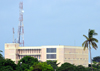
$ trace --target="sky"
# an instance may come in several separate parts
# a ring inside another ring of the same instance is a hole
[[[83,36],[83,34],[87,36],[88,36],[88,30],[91,29],[96,30],[94,31],[98,33],[98,35],[93,37],[97,38],[100,42],[100,5],[100,0],[4,0],[0,0],[0,50],[4,51],[3,52],[3,57],[4,55],[5,50],[4,48],[5,43],[12,43],[13,39],[13,33],[12,29],[14,26],[15,31],[15,35],[14,35],[17,40],[18,36],[18,32],[19,16],[19,3],[22,1],[23,1],[23,6],[24,12],[23,16],[24,32],[24,38],[25,46],[38,46],[53,45],[57,45],[76,46],[82,46],[82,43],[86,40]],[[92,48],[92,58],[96,56],[100,56],[100,43],[97,43],[98,47],[98,49],[96,50]]]

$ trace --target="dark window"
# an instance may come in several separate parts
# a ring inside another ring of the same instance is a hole
[[[40,56],[39,54],[39,58],[40,60]]]
[[[56,54],[47,54],[47,59],[56,59]]]
[[[56,48],[47,48],[47,53],[56,53]]]
[[[19,58],[20,60],[20,55]]]

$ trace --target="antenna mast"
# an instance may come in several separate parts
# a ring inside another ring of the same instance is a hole
[[[13,30],[13,44],[14,42],[14,35],[15,31],[14,33],[14,27]]]
[[[20,2],[19,5],[19,23],[20,21],[18,28],[18,41],[19,45],[23,45],[24,47],[24,30],[23,17],[23,11],[24,13],[23,8],[23,2]]]

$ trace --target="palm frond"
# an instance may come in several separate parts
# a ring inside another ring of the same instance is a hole
[[[91,38],[91,41],[97,42],[99,41],[95,38]]]
[[[86,41],[85,46],[86,47],[88,48],[88,41]]]
[[[92,34],[95,35],[99,35],[96,33]]]
[[[92,39],[93,35],[97,35],[98,34],[94,31],[96,30],[90,30],[89,28],[89,32],[88,35],[90,39],[91,37]]]
[[[82,47],[84,47],[84,51],[87,47],[88,49],[88,40],[87,40],[83,42]]]
[[[89,39],[86,35],[82,35],[88,40]]]
[[[87,49],[86,48],[85,46],[83,50]]]
[[[91,43],[93,48],[96,50],[98,47],[96,43],[92,41]]]
[[[0,52],[2,52],[1,49]]]
[[[92,38],[94,33],[94,30],[90,30],[89,28],[88,37],[91,38]]]
[[[82,43],[82,46],[83,48],[87,40]]]

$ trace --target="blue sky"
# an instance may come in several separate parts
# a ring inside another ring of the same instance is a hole
[[[82,42],[86,40],[83,36],[83,34],[88,35],[88,30],[90,29],[94,29],[98,34],[99,35],[94,37],[97,38],[100,42],[100,27],[99,29],[100,23],[100,0],[24,0],[23,1],[24,9],[24,22],[23,20],[24,25],[24,29],[25,33],[24,37],[25,41],[25,46],[35,46],[52,45],[60,45],[77,46],[82,46]],[[6,43],[12,43],[13,39],[13,35],[12,30],[13,26],[15,29],[15,38],[17,39],[18,36],[17,36],[19,20],[19,2],[23,0],[21,0],[0,0],[0,50],[2,50],[3,52],[2,54],[4,55],[4,45]],[[100,44],[98,43],[97,42],[98,48],[97,50],[92,49],[92,57],[99,56],[100,54],[99,55],[100,47],[99,49]]]

